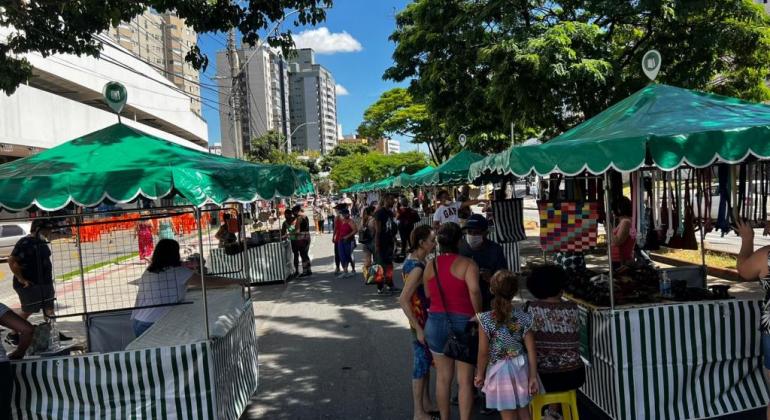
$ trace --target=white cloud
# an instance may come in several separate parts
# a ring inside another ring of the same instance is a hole
[[[336,84],[335,87],[335,91],[337,96],[345,96],[349,94],[348,90],[343,86],[340,84]]]
[[[331,33],[325,26],[320,28],[307,30],[292,36],[297,48],[311,48],[318,54],[330,54],[350,52],[357,52],[362,50],[362,45],[352,36],[344,31],[340,33]]]

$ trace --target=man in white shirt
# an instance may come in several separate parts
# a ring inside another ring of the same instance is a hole
[[[437,202],[439,206],[433,216],[433,226],[435,230],[438,230],[443,224],[451,222],[460,224],[459,214],[460,210],[483,202],[483,200],[468,200],[461,202],[454,202],[450,200],[449,191],[443,190],[437,194]]]

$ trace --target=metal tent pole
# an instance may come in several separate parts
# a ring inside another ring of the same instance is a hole
[[[199,261],[201,282],[202,292],[203,298],[204,320],[206,336],[206,340],[210,340],[210,331],[208,319],[208,313],[207,292],[205,276],[205,266],[203,257],[204,253],[202,228],[201,209],[194,207],[194,211],[198,228]]]
[[[248,249],[246,237],[246,230],[245,223],[241,222],[240,225],[240,231],[241,237],[243,241],[242,246],[243,250],[242,255],[242,265],[245,272],[245,277],[248,283],[246,287],[248,294],[249,298],[251,298],[251,283],[252,283],[250,267],[250,262],[248,256]],[[239,208],[241,216],[242,214],[242,221],[246,219],[243,216],[245,213],[245,207],[243,203],[239,203]]]
[[[87,297],[85,289],[85,274],[82,253],[81,230],[82,217],[78,214],[76,217],[76,246],[78,257],[80,279],[81,281],[81,293],[83,304],[83,312],[86,318],[86,330],[87,348],[91,348],[90,332],[87,321],[88,319]]]
[[[612,263],[612,229],[613,231],[612,221],[610,189],[610,183],[609,170],[604,175],[604,187],[605,195],[604,199],[605,211],[605,224],[606,236],[607,252],[609,267],[609,291],[611,311],[614,315],[615,306],[614,297],[614,285]]]

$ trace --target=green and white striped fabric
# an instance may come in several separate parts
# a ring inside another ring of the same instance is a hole
[[[19,361],[13,363],[15,374],[12,415],[13,419],[94,419],[214,419],[214,402],[208,343],[200,342],[194,344],[152,349],[81,356]]]
[[[256,392],[258,381],[258,354],[254,315],[251,300],[245,304],[244,310],[237,324],[225,336],[215,339],[212,343],[212,350],[215,375],[217,408],[217,420],[237,420],[246,407],[251,396]]]
[[[248,249],[245,254],[249,259],[249,272],[245,273],[242,254],[227,255],[222,248],[212,248],[207,264],[210,269],[210,274],[237,279],[243,278],[245,274],[251,283],[261,283],[279,281],[284,281],[294,272],[291,246],[289,241],[279,241]]]
[[[769,398],[763,377],[758,326],[762,302],[755,300],[732,300],[663,305],[615,310],[615,320],[608,309],[592,310],[590,314],[591,328],[592,365],[587,370],[587,380],[582,391],[612,418],[626,420],[669,419],[683,420],[709,418],[765,406]]]

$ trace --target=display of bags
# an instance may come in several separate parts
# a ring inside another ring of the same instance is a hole
[[[554,203],[539,201],[538,205],[540,217],[540,232],[541,248],[546,252],[569,251],[583,251],[596,247],[598,234],[598,223],[600,204],[596,202],[587,202],[583,203],[569,202]]]
[[[494,226],[497,243],[504,243],[519,242],[526,239],[526,235],[523,220],[523,199],[518,198],[514,199],[492,201],[492,207],[495,221]]]

